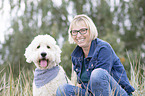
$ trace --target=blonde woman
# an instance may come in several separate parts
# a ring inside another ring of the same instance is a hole
[[[97,39],[98,34],[97,29],[95,25],[91,19],[87,16],[82,14],[83,15],[79,15],[75,16],[70,25],[69,28],[68,32],[69,36],[69,42],[72,43],[76,43],[78,47],[76,47],[71,55],[71,57],[73,69],[77,75],[77,80],[78,84],[77,86],[69,85],[70,84],[61,85],[57,90],[57,96],[87,96],[85,95],[91,96],[89,95],[96,96],[123,96],[131,96],[132,92],[135,90],[130,84],[124,68],[119,59],[110,45],[110,44],[98,38]]]

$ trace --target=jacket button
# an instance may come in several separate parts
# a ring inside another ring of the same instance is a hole
[[[78,71],[78,69],[75,70]]]
[[[90,65],[93,67],[93,64]]]
[[[88,69],[85,71],[90,71]]]

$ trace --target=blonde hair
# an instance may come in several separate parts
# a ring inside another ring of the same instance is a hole
[[[86,15],[82,14],[80,15],[76,15],[73,19],[69,27],[68,31],[69,37],[69,42],[72,43],[70,44],[75,43],[71,35],[70,31],[72,30],[73,26],[74,25],[78,22],[84,21],[89,29],[90,31],[90,39],[93,40],[96,38],[97,38],[98,34],[97,28],[96,27],[92,20]]]

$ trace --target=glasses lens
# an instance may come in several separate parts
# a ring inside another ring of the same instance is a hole
[[[80,33],[83,34],[84,34],[88,31],[87,30],[86,28],[82,28],[84,29],[80,29]]]
[[[83,28],[79,30],[71,30],[70,34],[71,32],[71,35],[75,36],[79,33],[78,32],[81,34],[86,34],[88,29],[87,28]]]
[[[72,30],[71,33],[73,35],[77,35],[78,32],[76,30]]]

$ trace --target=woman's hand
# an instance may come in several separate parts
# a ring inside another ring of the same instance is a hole
[[[77,85],[80,89],[81,87],[82,89],[81,84],[78,84]]]

